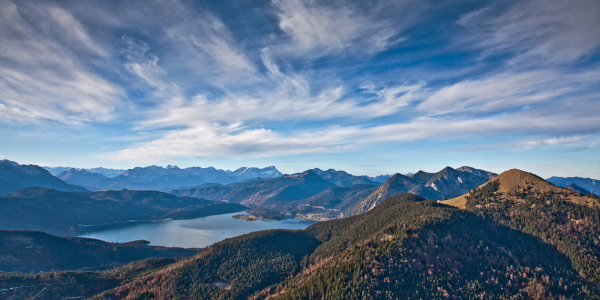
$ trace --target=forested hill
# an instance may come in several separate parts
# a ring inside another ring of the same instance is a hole
[[[510,203],[523,201],[528,197],[535,196],[550,195],[556,199],[560,199],[580,204],[592,204],[597,202],[591,200],[598,197],[590,197],[569,189],[556,186],[548,182],[536,175],[516,169],[511,169],[501,174],[477,188],[461,196],[441,202],[461,208],[468,206],[485,204],[491,202],[500,202],[507,201]]]
[[[135,220],[158,220],[166,218],[191,218],[223,213],[228,213],[241,211],[246,208],[240,204],[211,201],[187,197],[179,197],[165,193],[154,191],[129,191],[125,190],[115,191],[89,192],[64,192],[46,188],[28,188],[0,197],[0,229],[9,230],[37,230],[60,235],[74,235],[86,233],[82,225],[98,225]]]
[[[136,241],[125,243],[110,243],[94,239],[74,237],[60,237],[37,231],[10,231],[0,230],[0,272],[34,273],[65,270],[102,270],[112,268],[132,261],[145,259],[151,257],[173,257],[192,256],[198,253],[197,249],[170,248],[159,246],[148,246],[149,241]]]
[[[598,198],[581,196],[569,190],[569,194],[532,174],[513,169],[465,195],[464,210],[408,193],[393,196],[366,213],[347,218],[317,223],[301,231],[275,230],[257,232],[233,238],[214,244],[192,257],[122,280],[107,272],[103,278],[114,283],[98,295],[99,285],[71,275],[62,290],[52,289],[53,296],[59,293],[62,298],[96,294],[92,299],[551,299],[600,299],[598,284],[600,280],[600,214]],[[42,300],[46,295],[41,286],[63,279],[58,275],[39,278],[32,286]],[[66,288],[76,286],[78,290]]]
[[[598,234],[598,208],[556,199],[548,199],[543,209],[518,224],[508,223],[510,211],[505,211],[496,206],[475,206],[465,211],[411,194],[401,194],[390,198],[366,213],[347,218],[318,223],[302,231],[267,231],[241,236],[215,244],[193,258],[164,270],[150,274],[99,295],[97,299],[117,299],[143,297],[158,299],[361,299],[442,299],[448,298],[479,299],[535,299],[550,298],[597,299],[600,295],[592,283],[600,276],[596,263],[598,255],[592,247]],[[540,212],[556,213],[560,211],[577,220],[572,222],[548,217]],[[573,249],[556,242],[558,236],[566,239]]]

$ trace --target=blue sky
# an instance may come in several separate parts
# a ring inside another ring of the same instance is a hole
[[[150,165],[209,166],[233,170],[241,166],[276,166],[286,174],[315,167],[343,169],[355,174],[373,175],[400,172],[430,171],[467,165],[497,172],[517,167],[547,177],[554,175],[600,178],[600,3],[596,0],[554,1],[294,1],[1,1],[0,6],[0,158],[48,166],[102,167],[125,168]]]

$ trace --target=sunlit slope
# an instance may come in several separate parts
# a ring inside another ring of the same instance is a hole
[[[520,201],[522,193],[542,193],[553,194],[571,202],[583,205],[591,205],[593,202],[592,198],[562,187],[558,187],[533,174],[516,169],[512,169],[502,173],[493,179],[478,187],[477,189],[482,189],[493,181],[497,181],[500,185],[493,192],[502,200]],[[467,198],[475,191],[471,191],[458,197],[440,202],[445,204],[454,206],[463,209],[467,206]]]

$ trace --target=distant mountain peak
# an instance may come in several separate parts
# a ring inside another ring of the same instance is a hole
[[[582,188],[590,193],[600,196],[600,180],[593,179],[589,178],[577,177],[558,177],[554,176],[547,179],[546,180],[552,183],[557,186],[568,188],[569,184],[574,184],[581,188]]]
[[[410,177],[397,173],[391,177],[376,190],[363,199],[353,207],[349,209],[346,213],[351,214],[363,213],[371,209],[386,199],[400,193],[412,193],[429,199],[436,200],[459,196],[484,183],[496,176],[496,174],[482,170],[471,168],[461,170],[457,170],[450,167],[446,167],[436,173],[429,173],[421,170]]]
[[[0,163],[4,163],[11,164],[12,166],[16,166],[20,165],[16,162],[5,159],[4,159],[0,161]]]
[[[248,167],[243,167],[239,168],[234,171],[217,169],[213,167],[196,167],[180,168],[176,166],[169,165],[166,167],[152,165],[147,167],[137,167],[125,171],[120,175],[113,178],[105,179],[89,188],[95,190],[118,189],[124,188],[138,190],[146,190],[150,189],[164,191],[169,191],[175,189],[184,189],[193,187],[208,183],[213,183],[226,184],[251,180],[258,178],[275,178],[283,175],[273,166],[264,168]]]
[[[79,169],[72,168],[68,171],[65,171],[55,176],[68,183],[76,185],[85,186],[89,186],[94,184],[108,177],[98,173],[93,173],[88,171],[84,169]]]
[[[565,187],[571,190],[579,193],[583,195],[590,195],[591,193],[585,189],[579,186],[574,183],[572,183],[568,185]]]
[[[318,168],[309,169],[323,179],[332,183],[338,186],[348,186],[356,184],[361,184],[378,185],[374,180],[365,176],[358,176],[350,174],[345,171],[341,170],[337,170],[330,168],[324,171]]]
[[[6,194],[20,190],[24,188],[37,186],[57,189],[65,191],[85,191],[86,189],[80,186],[69,184],[60,179],[55,177],[49,173],[49,171],[36,165],[22,165],[6,160],[2,160],[0,163],[0,195]]]

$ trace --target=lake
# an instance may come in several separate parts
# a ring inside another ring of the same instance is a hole
[[[232,218],[233,215],[246,214],[245,212],[239,212],[188,219],[140,222],[119,224],[97,227],[87,227],[87,233],[80,237],[100,239],[109,242],[127,242],[137,240],[149,240],[151,245],[156,245],[172,247],[197,248],[208,246],[224,239],[256,231],[272,229],[303,229],[317,222],[303,219],[289,219],[278,221],[245,221]]]

